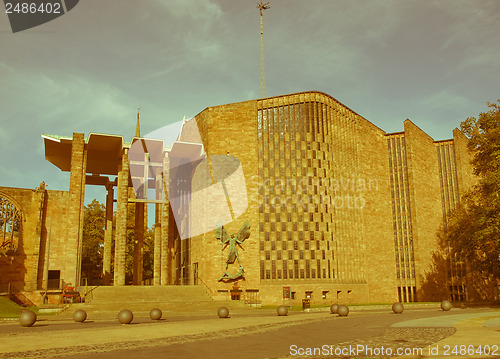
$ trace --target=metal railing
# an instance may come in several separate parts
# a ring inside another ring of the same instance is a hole
[[[212,298],[213,298],[213,293],[212,291],[204,281],[198,276],[197,277],[197,281],[199,281],[205,289],[208,295]]]
[[[0,283],[0,295],[7,296],[11,294],[11,283]]]
[[[47,281],[47,285],[46,289],[49,290],[63,290],[63,288],[68,284],[62,279],[48,279]]]
[[[28,298],[16,287],[10,283],[7,284],[8,292],[8,296],[10,300],[16,303],[21,306],[34,306],[35,304]]]

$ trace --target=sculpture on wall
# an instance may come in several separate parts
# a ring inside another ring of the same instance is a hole
[[[244,269],[239,259],[237,245],[241,245],[250,235],[250,225],[249,221],[245,221],[245,222],[236,235],[234,234],[229,235],[223,226],[219,226],[215,231],[216,238],[220,240],[223,245],[229,246],[229,249],[226,261],[226,270],[223,274],[217,281],[228,280],[236,280],[244,277]],[[237,260],[240,267],[238,271],[234,275],[227,271],[229,264],[233,264]]]
[[[237,280],[241,278],[244,278],[244,269],[241,265],[239,269],[235,274],[232,274],[227,271],[224,271],[223,275],[217,280],[220,281],[224,281],[222,280],[228,281],[233,280]]]

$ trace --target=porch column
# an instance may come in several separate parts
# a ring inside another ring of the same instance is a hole
[[[145,229],[144,226],[145,203],[141,202],[135,202],[135,229],[134,252],[133,285],[141,285],[143,277],[143,254],[144,232]]]
[[[108,192],[106,198],[106,204],[105,227],[104,245],[103,262],[103,285],[110,285],[111,277],[111,260],[112,238],[112,231],[113,209],[113,204],[114,192],[113,185],[109,183],[106,187]]]
[[[74,248],[71,252],[67,253],[66,269],[62,274],[62,279],[67,282],[71,282],[75,286],[80,285],[81,267],[82,234],[83,226],[83,213],[84,195],[86,168],[86,157],[84,133],[73,133],[71,153],[70,184],[69,193],[70,191],[70,199],[68,215],[69,219],[68,223],[72,223],[68,231],[68,248]]]
[[[154,239],[154,285],[161,285],[162,283],[161,269],[162,265],[161,260],[162,243],[161,232],[161,227],[160,204],[155,204],[155,216]]]
[[[124,148],[124,152],[122,156],[122,161],[121,168],[118,174],[117,202],[116,225],[115,251],[114,274],[114,285],[125,285],[125,270],[126,248],[127,220],[128,198],[129,171],[128,150]]]

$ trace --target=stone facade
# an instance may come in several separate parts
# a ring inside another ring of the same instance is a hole
[[[281,304],[283,286],[289,286],[297,304],[306,297],[317,303],[335,300],[346,302],[383,302],[423,300],[422,283],[433,267],[433,253],[439,251],[436,234],[448,211],[456,205],[464,191],[474,182],[463,135],[456,129],[451,140],[435,141],[409,120],[404,121],[404,132],[388,134],[328,95],[316,91],[207,108],[195,117],[207,156],[231,154],[241,161],[247,188],[248,209],[225,228],[235,234],[246,219],[251,223],[251,235],[238,250],[246,278],[236,283],[245,298],[253,297],[267,304]],[[217,280],[225,270],[226,250],[216,238],[213,231],[189,239],[191,273],[195,266],[198,279],[209,287],[215,297],[228,297],[235,284]],[[236,272],[239,266],[236,262],[228,267],[230,272]],[[193,188],[198,187],[196,175],[193,179]],[[450,189],[454,199],[450,199]]]
[[[59,270],[60,279],[79,284],[81,268],[81,243],[85,185],[104,185],[108,191],[103,273],[103,284],[125,285],[125,258],[128,223],[127,213],[135,213],[134,285],[142,281],[142,246],[147,217],[145,203],[155,203],[154,258],[154,285],[189,284],[203,285],[216,299],[237,296],[251,303],[281,304],[283,287],[290,287],[294,304],[309,298],[313,303],[352,302],[364,303],[425,300],[428,293],[423,290],[429,274],[435,270],[434,255],[440,251],[436,234],[449,211],[459,203],[461,196],[474,182],[465,136],[456,128],[450,140],[435,141],[409,120],[404,121],[404,131],[388,134],[330,96],[319,92],[307,92],[206,108],[185,124],[177,141],[180,151],[167,149],[162,142],[135,137],[127,144],[121,136],[92,134],[87,138],[76,132],[72,137],[45,136],[46,158],[63,171],[70,172],[70,192],[2,188],[0,194],[18,206],[23,216],[18,253],[0,257],[2,280],[30,290],[43,289],[49,270]],[[215,236],[216,221],[226,218],[224,229],[229,235],[237,233],[247,220],[250,225],[250,238],[234,246],[239,259],[227,264],[229,246]],[[453,263],[450,272],[455,279],[448,291],[452,299],[466,299],[462,263]],[[182,168],[190,175],[180,186],[178,174],[188,146],[195,161]],[[117,197],[115,239],[112,228],[113,197]],[[205,198],[199,194],[212,187],[219,195]],[[185,211],[178,204],[195,200],[199,203]],[[148,188],[156,190],[156,198],[141,198]],[[224,275],[240,277],[236,280],[218,280]],[[159,147],[159,152],[139,150]],[[210,228],[201,233],[198,228]],[[200,147],[204,155],[197,154]]]
[[[17,250],[7,252],[0,256],[0,283],[4,291],[7,284],[11,284],[17,291],[31,291],[47,288],[47,278],[51,277],[50,287],[58,284],[59,279],[63,279],[68,283],[77,284],[76,270],[78,266],[74,242],[69,244],[68,239],[74,228],[69,216],[70,212],[69,208],[70,198],[69,191],[60,191],[46,190],[43,183],[36,190],[4,187],[0,187],[0,197],[6,199],[15,204],[22,216],[20,231],[19,244]]]

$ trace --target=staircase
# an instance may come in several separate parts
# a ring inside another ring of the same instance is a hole
[[[148,316],[151,309],[156,308],[160,309],[165,313],[170,313],[183,314],[197,312],[213,312],[222,306],[234,309],[241,308],[247,308],[243,302],[235,301],[214,301],[207,293],[203,286],[195,285],[188,285],[184,286],[101,286],[94,289],[91,296],[87,296],[85,303],[72,305],[70,310],[65,312],[71,314],[78,309],[83,309],[90,315],[98,315],[107,314],[116,316],[121,309],[130,309],[134,314],[138,314],[142,316]]]
[[[98,287],[93,291],[92,296],[91,303],[107,304],[110,303],[162,303],[169,304],[205,302],[210,302],[214,301],[208,295],[202,286],[197,286],[194,285],[190,286],[102,286]]]

